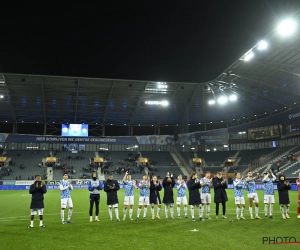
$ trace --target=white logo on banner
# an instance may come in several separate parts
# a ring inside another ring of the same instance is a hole
[[[291,114],[288,116],[290,120],[291,119],[296,118],[300,116],[300,113],[297,112],[296,114]]]

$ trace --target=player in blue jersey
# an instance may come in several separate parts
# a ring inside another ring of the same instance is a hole
[[[124,204],[123,215],[124,213],[123,220],[127,219],[126,218],[127,210],[128,205],[130,207],[129,214],[129,219],[132,220],[133,209],[134,201],[134,188],[138,188],[135,183],[135,181],[131,180],[131,175],[130,175],[127,170],[123,178],[123,183],[125,186],[125,193]]]
[[[154,211],[154,207],[155,203],[158,207],[157,209],[157,213],[156,218],[160,219],[161,201],[160,197],[160,193],[159,193],[161,190],[162,189],[161,184],[157,179],[157,176],[153,175],[150,184],[150,199],[151,209],[152,219],[155,219]]]
[[[265,214],[265,218],[268,218],[268,208],[270,204],[269,214],[269,218],[273,218],[273,206],[275,202],[274,193],[274,188],[273,183],[276,179],[276,178],[271,169],[269,169],[268,173],[264,173],[264,177],[262,181],[264,184],[264,203],[265,205],[264,210]]]
[[[178,179],[176,183],[177,193],[177,202],[176,200],[177,208],[177,213],[179,220],[181,217],[180,212],[180,208],[181,202],[184,206],[184,212],[185,218],[188,218],[187,211],[187,204],[188,204],[186,196],[186,192],[187,186],[185,182],[182,178],[182,176],[180,173],[178,176]]]
[[[245,219],[244,215],[245,205],[245,201],[242,189],[243,189],[243,181],[244,177],[243,175],[242,177],[240,173],[235,173],[235,177],[237,178],[233,181],[234,186],[234,190],[235,204],[237,205],[236,210],[237,221],[238,220],[243,219]],[[241,208],[242,205],[242,210]]]
[[[139,220],[139,218],[142,206],[144,206],[144,212],[143,219],[145,220],[147,219],[146,214],[147,216],[147,207],[149,204],[149,193],[150,183],[147,175],[145,175],[144,174],[143,179],[139,184],[140,192],[139,203],[139,207],[138,207],[136,220]]]
[[[44,199],[44,194],[47,192],[46,185],[42,183],[40,175],[36,175],[35,178],[35,182],[30,186],[29,193],[32,195],[31,200],[30,209],[31,211],[31,215],[30,220],[31,218],[30,225],[26,228],[33,228],[34,226],[34,217],[37,213],[38,214],[40,219],[40,222],[39,226],[43,228],[47,227],[43,224]]]
[[[63,174],[63,178],[60,182],[59,188],[61,192],[61,216],[62,224],[73,223],[73,221],[71,221],[71,218],[73,210],[73,203],[71,198],[70,191],[73,190],[73,187],[70,180],[68,180],[68,174],[66,173]],[[64,216],[64,211],[67,206],[69,208],[68,213],[68,219],[69,220],[65,221]]]
[[[102,188],[104,187],[102,182],[98,179],[97,178],[97,173],[95,172],[92,173],[92,178],[88,183],[88,189],[90,192],[90,209],[89,207],[90,222],[93,222],[93,209],[94,203],[96,208],[95,215],[95,221],[99,222],[98,214],[99,216],[99,212],[100,194],[100,190],[104,189]]]
[[[200,183],[202,187],[201,199],[202,203],[202,207],[200,217],[204,217],[203,216],[204,205],[206,205],[206,219],[211,219],[210,214],[210,210],[211,198],[210,189],[212,186],[212,178],[210,177],[211,173],[208,171],[207,170],[205,177],[204,177],[200,179]]]
[[[249,205],[250,218],[253,219],[254,219],[253,215],[253,211],[252,209],[253,201],[255,204],[255,218],[257,219],[261,219],[258,214],[259,210],[259,201],[258,196],[256,190],[256,184],[255,182],[260,176],[258,172],[258,168],[254,171],[256,172],[256,176],[254,178],[252,171],[248,172],[247,176],[244,181],[244,183],[246,187],[248,193]]]

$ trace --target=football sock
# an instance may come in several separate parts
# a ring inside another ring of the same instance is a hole
[[[137,217],[139,217],[140,216],[141,208],[138,208],[137,213]]]
[[[151,207],[151,214],[153,218],[154,216],[154,207]]]
[[[147,213],[147,207],[144,207],[144,216],[142,217],[146,217]]]
[[[270,217],[273,213],[273,204],[271,202],[270,207]]]
[[[30,222],[30,226],[33,227],[34,225],[34,220],[31,220]]]
[[[284,205],[281,204],[280,207],[280,211],[283,217],[284,215]]]
[[[238,207],[236,207],[236,214],[238,218],[240,213],[240,208]]]
[[[206,216],[209,217],[210,211],[210,206],[208,203],[206,206]]]
[[[108,208],[110,218],[112,221],[112,208],[110,206],[109,209]]]
[[[268,204],[265,204],[264,208],[264,212],[266,216],[268,213]]]
[[[157,215],[161,214],[160,213],[161,208],[159,206],[157,209]]]
[[[251,218],[253,216],[253,212],[252,207],[249,207],[249,211]]]
[[[258,216],[259,208],[260,207],[255,207],[255,212],[256,216]]]
[[[165,205],[165,216],[168,217],[168,207],[169,206]]]
[[[186,217],[187,214],[187,206],[184,206],[184,213]]]
[[[93,219],[92,215],[91,217],[90,215],[90,221],[94,220]]]
[[[199,205],[198,208],[199,217],[202,218],[203,214],[202,209],[202,205]]]
[[[193,219],[194,217],[194,206],[192,205],[190,207],[191,211],[191,215]]]
[[[63,222],[64,220],[64,210],[61,210],[61,218]]]
[[[170,209],[171,217],[174,217],[174,207],[172,206],[170,206]]]
[[[177,207],[177,215],[180,216],[180,207]]]
[[[131,208],[130,207],[129,214],[130,218],[131,218],[133,213],[133,209]]]
[[[289,214],[289,205],[287,205],[286,208],[286,214]]]
[[[68,220],[70,220],[72,215],[73,209],[69,209],[68,214]]]
[[[245,207],[242,207],[241,212],[241,216],[244,216],[244,213]]]
[[[115,211],[116,219],[119,220],[119,212],[118,207],[115,207]]]
[[[43,219],[41,219],[39,225],[40,226],[44,225],[43,224]]]

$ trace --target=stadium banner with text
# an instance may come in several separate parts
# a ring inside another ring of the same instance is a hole
[[[291,109],[290,109],[279,114],[274,115],[244,124],[229,128],[229,133],[239,132],[243,131],[247,131],[248,128],[258,127],[284,123],[287,125],[299,124],[300,122],[300,107],[296,107]]]
[[[23,135],[9,134],[6,139],[5,142],[22,142],[29,143],[27,142],[38,143],[68,143],[72,142],[76,143],[95,144],[99,143],[108,144],[134,144],[134,145],[138,144],[138,139],[134,136],[112,137],[73,137],[51,136],[43,136],[27,135]]]
[[[211,130],[213,131],[197,132],[191,133],[179,134],[177,142],[177,144],[182,145],[224,145],[228,144],[228,130],[226,127],[225,129]]]
[[[144,135],[142,136],[136,136],[137,140],[139,144],[143,144],[160,145],[174,145],[174,136],[172,135]]]

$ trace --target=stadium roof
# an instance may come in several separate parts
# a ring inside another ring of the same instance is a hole
[[[230,122],[229,126],[234,125],[235,121],[246,122],[275,114],[300,103],[300,22],[299,13],[293,19],[299,24],[295,33],[285,37],[280,36],[276,30],[272,31],[262,39],[269,45],[263,50],[259,50],[259,42],[251,48],[216,78],[208,82],[197,83],[183,82],[171,82],[161,83],[143,80],[139,81],[133,80],[107,79],[82,77],[72,77],[0,73],[0,95],[4,95],[0,102],[0,122],[59,123],[82,123],[95,124],[132,125],[136,126],[189,124]],[[218,104],[217,99],[221,96],[229,97],[232,93],[237,95],[237,100],[223,105]],[[255,55],[247,62],[244,57],[251,52]],[[164,101],[169,101],[169,106],[156,105]],[[216,105],[208,105],[209,99],[215,99]],[[159,102],[148,105],[146,101]]]

